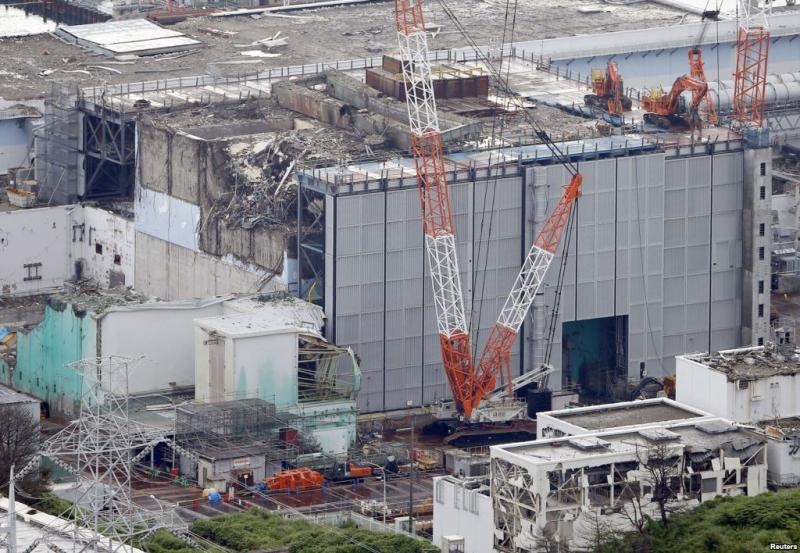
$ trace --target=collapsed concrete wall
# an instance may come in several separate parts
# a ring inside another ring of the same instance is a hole
[[[139,158],[137,180],[137,243],[149,242],[143,236],[149,236],[170,244],[166,258],[174,273],[183,273],[186,259],[201,260],[211,271],[205,282],[198,282],[188,289],[172,287],[179,281],[165,277],[157,259],[143,251],[136,261],[147,263],[135,285],[162,298],[195,297],[213,289],[212,294],[231,291],[232,282],[226,286],[216,275],[237,275],[234,280],[245,283],[248,290],[264,277],[264,271],[281,274],[289,230],[293,225],[277,226],[266,221],[229,217],[226,208],[235,207],[244,183],[237,181],[236,163],[226,149],[226,135],[235,134],[233,128],[220,128],[220,137],[208,140],[200,137],[200,130],[182,132],[147,121],[139,125]],[[219,258],[215,263],[201,255],[206,254]],[[175,247],[189,250],[183,252]]]
[[[354,128],[370,137],[383,137],[384,145],[404,150],[410,150],[408,116],[405,104],[384,95],[353,77],[337,71],[330,71],[323,76],[327,85],[326,93],[309,87],[319,85],[320,75],[308,80],[276,82],[272,87],[272,96],[280,106],[305,115],[327,124],[345,129]],[[479,137],[483,123],[453,114],[439,114],[444,142],[467,140]]]

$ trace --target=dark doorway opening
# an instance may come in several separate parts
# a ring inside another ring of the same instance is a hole
[[[578,386],[582,403],[622,401],[627,400],[628,332],[628,315],[615,316],[565,322],[562,327],[562,382],[563,387]]]

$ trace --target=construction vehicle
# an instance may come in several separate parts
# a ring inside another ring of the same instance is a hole
[[[278,472],[263,480],[264,487],[269,491],[303,491],[322,487],[325,482],[335,483],[359,481],[373,476],[373,468],[368,466],[362,466],[355,463],[334,462],[330,467],[321,471],[305,467],[291,469]]]
[[[411,133],[411,148],[415,161],[421,206],[425,247],[430,273],[443,364],[452,394],[456,419],[463,423],[508,422],[510,416],[520,416],[513,399],[510,356],[520,328],[541,285],[572,216],[574,203],[579,196],[583,178],[576,166],[550,138],[548,133],[525,110],[521,110],[537,136],[549,149],[554,159],[563,165],[572,177],[560,200],[537,234],[476,365],[473,358],[456,251],[455,232],[433,84],[422,0],[394,0],[394,11]],[[442,4],[444,10],[498,83],[498,88],[509,88],[506,79],[469,35],[449,6]],[[487,405],[485,400],[503,380],[508,385],[507,397]],[[503,407],[504,400],[513,402],[510,411]],[[519,103],[519,97],[511,94],[511,100]]]
[[[693,78],[688,75],[682,75],[676,79],[669,93],[665,93],[661,87],[656,87],[650,90],[648,94],[642,97],[642,105],[645,111],[644,118],[645,123],[664,129],[680,128],[693,130],[701,128],[701,122],[698,111],[698,106],[707,93],[708,89],[707,83]],[[682,93],[686,91],[692,91],[692,101],[687,105]]]
[[[676,374],[666,375],[660,379],[649,376],[643,377],[629,393],[629,400],[649,399],[657,397],[666,397],[673,400],[675,399],[676,385]]]
[[[696,80],[702,82],[708,83],[705,73],[702,51],[700,47],[706,33],[710,21],[715,21],[719,19],[719,9],[713,10],[705,10],[702,14],[702,19],[703,23],[699,34],[695,42],[695,45],[688,50],[688,55],[690,71],[689,75]],[[704,109],[707,121],[712,124],[716,125],[718,121],[713,100],[710,94],[706,94],[704,98]],[[698,93],[693,91],[693,98]]]
[[[624,91],[623,82],[615,62],[608,61],[606,70],[598,69],[591,69],[593,93],[584,96],[584,101],[587,106],[600,108],[611,114],[620,114],[631,109],[632,105],[632,101],[629,97],[624,95]]]
[[[369,466],[360,466],[354,463],[346,463],[336,462],[327,470],[323,472],[325,479],[331,482],[341,482],[359,480],[373,476],[373,468]]]

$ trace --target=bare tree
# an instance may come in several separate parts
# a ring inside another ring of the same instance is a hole
[[[16,405],[0,405],[0,482],[5,482],[1,488],[6,489],[11,465],[15,466],[16,470],[20,470],[39,452],[40,440],[39,422],[27,408]]]
[[[646,476],[643,484],[649,486],[652,491],[652,501],[657,504],[662,525],[667,526],[668,503],[678,498],[677,494],[673,487],[674,482],[680,482],[681,470],[681,456],[672,451],[668,443],[660,442],[651,447],[637,448],[637,459],[640,464],[640,470],[644,472]]]
[[[641,487],[639,483],[627,483],[618,500],[619,511],[636,531],[638,541],[636,550],[642,553],[646,553],[650,551],[651,538],[647,526],[647,522],[650,518],[645,513],[643,508]]]
[[[609,520],[606,516],[597,511],[591,510],[583,514],[584,522],[580,530],[576,531],[576,536],[578,545],[573,547],[573,551],[584,553],[604,553],[610,551],[620,551],[624,540],[625,532],[616,527]]]

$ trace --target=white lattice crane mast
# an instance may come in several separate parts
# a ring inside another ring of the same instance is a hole
[[[442,142],[435,102],[431,69],[428,57],[428,45],[421,0],[394,0],[394,11],[400,51],[411,137],[411,145],[415,161],[423,222],[424,239],[431,276],[438,330],[444,367],[457,407],[463,408],[462,398],[468,395],[468,387],[474,372],[457,257],[451,206],[442,149]]]
[[[469,418],[473,409],[478,406],[481,400],[494,390],[504,367],[507,371],[507,383],[511,384],[510,363],[510,354],[522,324],[552,262],[566,227],[573,205],[581,193],[582,175],[576,172],[572,176],[570,183],[564,187],[564,192],[558,204],[548,217],[535,239],[486,343],[474,378],[470,385],[471,396],[464,400],[464,413]]]

